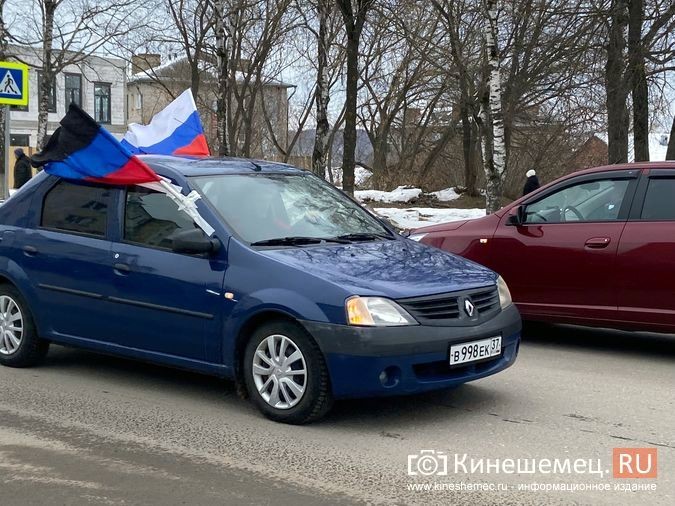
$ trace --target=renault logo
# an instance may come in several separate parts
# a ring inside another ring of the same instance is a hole
[[[475,311],[475,307],[472,302],[468,299],[465,299],[464,304],[464,308],[466,313],[469,317],[473,316]]]

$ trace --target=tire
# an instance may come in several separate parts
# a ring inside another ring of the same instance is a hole
[[[49,342],[38,337],[37,330],[30,310],[24,298],[14,286],[7,284],[0,284],[0,364],[11,367],[27,367],[35,365],[42,361],[46,355],[49,347]]]
[[[252,333],[245,349],[243,364],[243,374],[246,387],[250,399],[267,418],[278,422],[292,424],[306,424],[322,418],[332,407],[332,397],[328,372],[324,357],[317,344],[307,332],[295,323],[280,320],[263,324]],[[283,346],[285,361],[280,354]],[[271,351],[274,348],[274,357]]]

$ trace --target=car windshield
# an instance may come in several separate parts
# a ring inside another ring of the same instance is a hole
[[[240,238],[252,244],[284,239],[284,244],[312,243],[319,239],[333,239],[337,242],[355,240],[372,240],[380,237],[391,238],[391,233],[377,220],[335,188],[310,175],[296,174],[258,174],[236,174],[192,177],[191,182],[212,205]],[[294,243],[288,239],[301,239]]]

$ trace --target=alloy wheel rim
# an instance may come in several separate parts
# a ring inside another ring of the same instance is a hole
[[[259,394],[266,403],[277,409],[289,409],[298,404],[304,395],[307,384],[307,368],[304,356],[295,342],[285,335],[273,334],[262,340],[255,350],[252,366],[252,371],[254,382]]]
[[[3,294],[0,298],[0,354],[7,355],[11,355],[16,352],[21,344],[24,332],[23,317],[21,310],[16,302],[10,297]]]

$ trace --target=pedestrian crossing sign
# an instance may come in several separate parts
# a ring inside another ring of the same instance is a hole
[[[28,66],[24,64],[13,62],[0,62],[0,105],[15,105],[24,106],[28,105]]]

